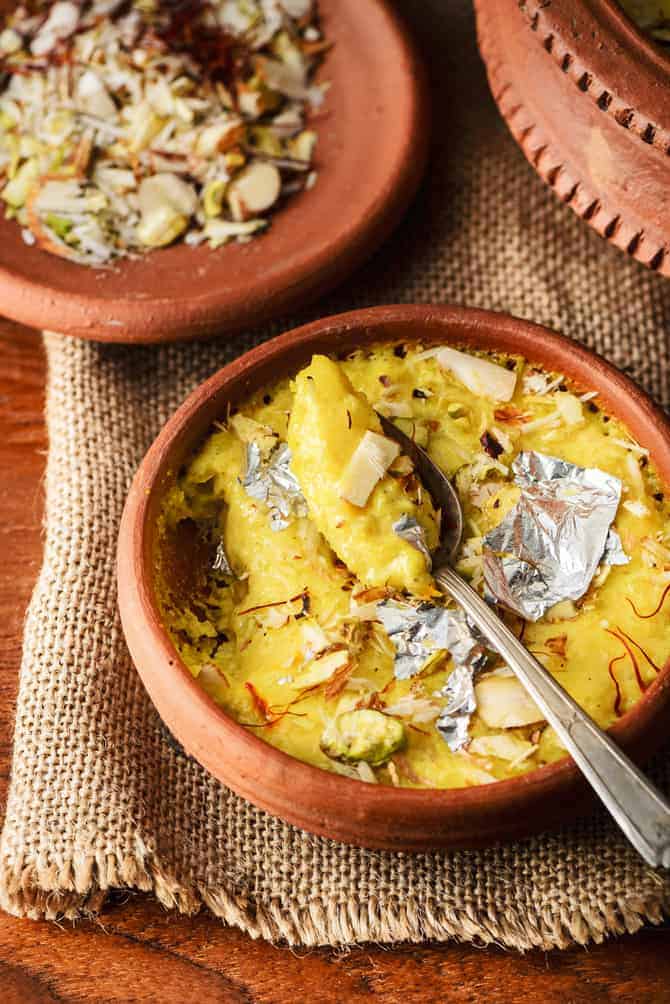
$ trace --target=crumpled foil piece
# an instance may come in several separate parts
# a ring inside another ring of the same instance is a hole
[[[377,605],[377,615],[395,648],[394,672],[397,679],[408,679],[420,671],[434,654],[447,650],[453,659],[455,667],[445,685],[435,696],[446,697],[448,702],[435,724],[452,751],[458,751],[468,740],[469,720],[476,707],[474,691],[474,675],[486,663],[486,651],[481,635],[460,608],[446,608],[426,602],[416,605],[387,599]]]
[[[425,556],[428,570],[432,569],[432,558],[426,542],[426,535],[425,530],[414,517],[407,514],[405,514],[393,524],[392,528],[395,534],[406,541]]]
[[[248,495],[265,503],[270,511],[270,525],[272,530],[277,531],[287,528],[291,518],[307,516],[307,505],[298,482],[290,468],[291,452],[286,442],[278,444],[268,457],[264,458],[257,443],[252,442],[247,444],[246,461],[246,470],[242,484]]]
[[[617,531],[610,527],[605,544],[605,548],[600,563],[612,566],[629,564],[631,558],[625,553],[621,539]]]
[[[216,572],[220,572],[229,577],[234,577],[234,573],[227,556],[223,539],[219,539],[216,548],[214,559],[212,565],[212,570]]]
[[[477,668],[485,661],[485,649],[475,628],[471,626],[461,609],[449,609],[426,602],[416,605],[391,599],[387,599],[377,604],[377,615],[395,649],[394,670],[396,678],[400,680],[409,679],[421,670],[433,655],[440,651],[449,651],[455,663]]]
[[[469,666],[456,665],[443,688],[435,696],[447,698],[447,703],[436,722],[436,727],[453,753],[465,746],[469,740],[469,725],[471,716],[477,708],[474,687],[474,672]]]
[[[577,600],[586,593],[599,563],[624,564],[630,560],[625,554],[618,535],[611,527],[620,501],[622,485],[619,479],[596,468],[583,468],[563,460],[533,451],[526,451],[518,455],[512,466],[516,482],[522,489],[520,499],[499,525],[484,537],[484,574],[487,587],[495,600],[527,620],[536,622],[551,607],[563,600]]]

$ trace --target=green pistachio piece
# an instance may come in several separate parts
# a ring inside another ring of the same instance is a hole
[[[281,157],[283,153],[281,142],[275,134],[266,126],[251,126],[248,131],[249,144],[255,151],[275,157]]]
[[[322,735],[320,745],[323,752],[332,759],[350,763],[364,761],[373,766],[378,766],[386,762],[405,743],[405,729],[402,722],[375,710],[369,709],[359,709],[341,713],[327,725]]]
[[[295,159],[310,162],[313,155],[317,140],[317,134],[312,130],[304,130],[296,136],[289,140],[287,145],[289,156]]]
[[[14,128],[17,124],[15,119],[4,110],[0,111],[0,129],[3,131],[8,131]]]
[[[25,161],[18,169],[13,177],[5,186],[2,192],[2,199],[14,208],[19,208],[24,205],[30,191],[39,176],[40,170],[37,158]]]
[[[73,225],[72,220],[49,213],[45,219],[46,225],[60,238],[65,241]]]
[[[209,218],[213,218],[219,216],[222,210],[223,200],[227,185],[227,181],[222,179],[218,179],[208,183],[204,188],[202,198],[205,215]]]
[[[288,32],[282,30],[275,35],[270,47],[275,56],[287,65],[300,72],[304,72],[305,63],[303,55],[299,47],[296,45]]]

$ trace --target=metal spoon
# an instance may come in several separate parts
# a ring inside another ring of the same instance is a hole
[[[616,822],[649,866],[670,868],[670,804],[661,793],[603,731],[590,718],[541,664],[529,653],[512,632],[472,587],[451,568],[460,546],[463,529],[463,518],[459,498],[449,480],[423,449],[398,429],[391,421],[379,415],[384,433],[396,441],[414,464],[417,475],[430,494],[442,517],[440,545],[433,555],[433,575],[437,586],[456,601],[517,676]]]

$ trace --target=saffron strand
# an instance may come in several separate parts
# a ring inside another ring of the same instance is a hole
[[[643,614],[638,611],[632,599],[626,596],[626,599],[636,616],[641,619],[650,619],[657,615],[663,607],[666,599],[670,593],[670,583],[668,583],[661,596],[655,609],[651,612],[647,614]]]
[[[614,708],[615,713],[618,718],[621,714],[621,706],[622,694],[620,684],[614,673],[614,665],[627,657],[625,652],[617,656],[616,656],[610,660],[608,667],[608,672],[615,687],[616,693]]]

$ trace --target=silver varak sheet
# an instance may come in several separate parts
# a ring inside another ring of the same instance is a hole
[[[432,558],[426,542],[426,535],[425,530],[414,517],[404,513],[402,517],[393,524],[392,528],[396,535],[406,541],[424,555],[429,571],[432,566]]]
[[[630,560],[623,550],[619,537],[611,527],[620,502],[622,485],[619,479],[596,468],[583,468],[563,460],[533,451],[519,453],[512,466],[515,481],[521,488],[521,498],[499,525],[484,537],[484,574],[487,588],[498,602],[527,620],[536,622],[551,607],[563,600],[577,600],[586,592],[600,563],[625,564]]]
[[[394,671],[397,679],[407,679],[415,675],[440,651],[449,651],[455,666],[446,684],[435,696],[446,698],[447,703],[435,725],[453,752],[459,749],[468,741],[468,730],[470,718],[475,709],[474,674],[486,662],[486,652],[478,631],[470,623],[461,609],[448,609],[427,602],[415,605],[394,600],[385,600],[377,605],[377,615],[395,648]]]
[[[292,517],[307,516],[307,505],[298,482],[290,468],[291,452],[286,443],[280,443],[267,458],[263,457],[257,443],[252,442],[247,445],[246,460],[246,470],[242,483],[245,490],[248,495],[265,503],[270,511],[270,525],[273,530],[278,531],[287,528]]]
[[[219,572],[226,576],[234,577],[234,573],[230,564],[225,548],[223,539],[220,539],[217,544],[214,558],[212,568],[215,572]]]
[[[443,688],[435,694],[439,697],[446,698],[447,702],[435,724],[442,737],[452,751],[456,752],[468,743],[470,718],[476,709],[476,698],[474,688],[474,671],[470,666],[456,665]]]
[[[391,599],[380,602],[377,606],[377,615],[395,649],[394,670],[396,678],[401,680],[410,678],[418,673],[434,655],[441,651],[449,651],[455,663],[476,668],[485,659],[485,651],[479,638],[460,609],[450,609],[425,602],[416,605]]]

